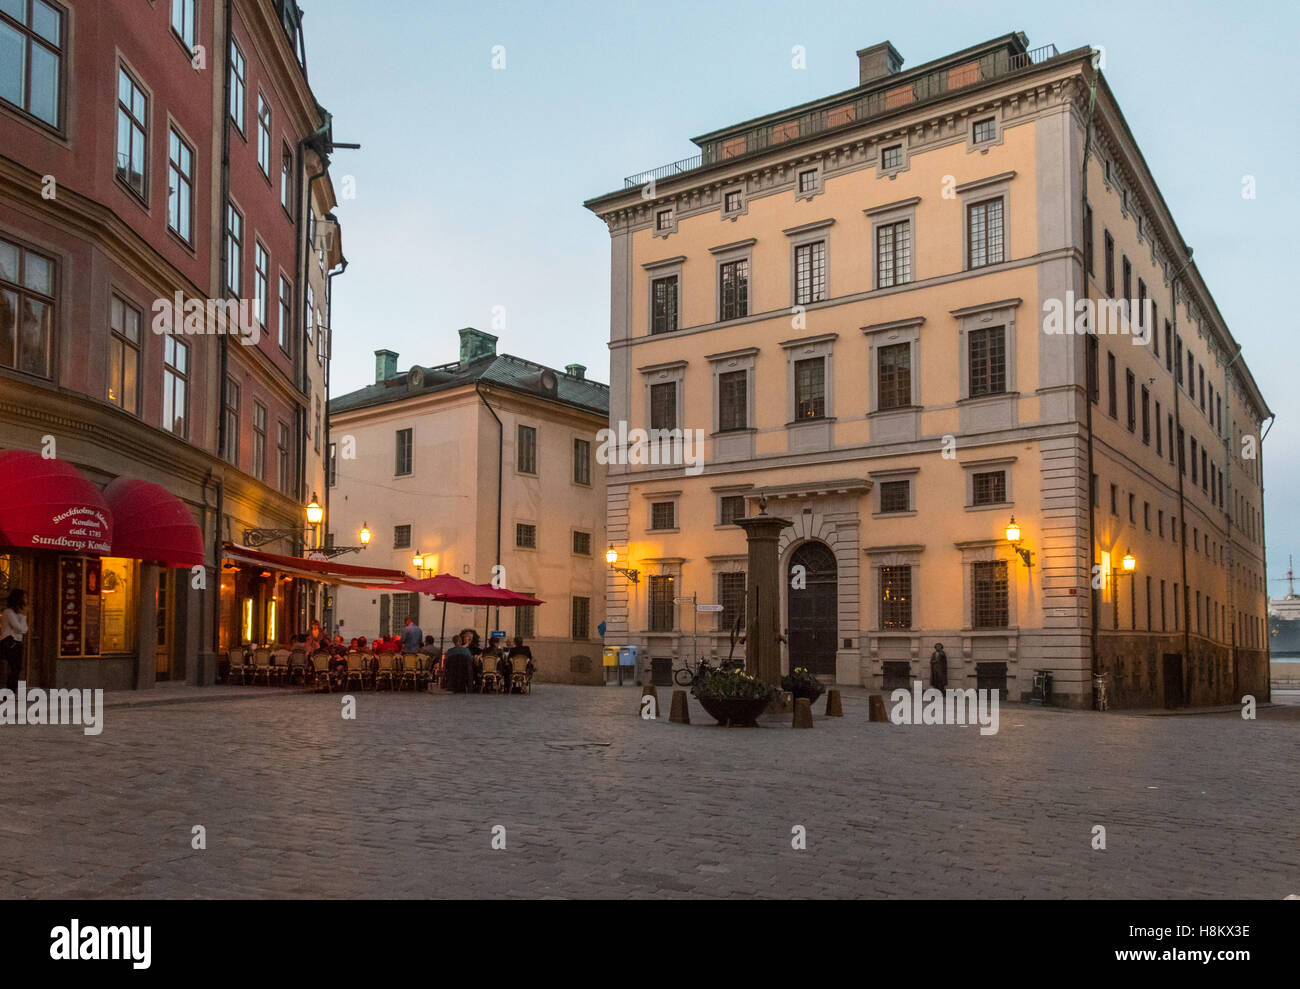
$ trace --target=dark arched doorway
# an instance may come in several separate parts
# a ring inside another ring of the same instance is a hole
[[[787,578],[787,609],[788,651],[791,668],[804,667],[818,675],[834,676],[836,669],[838,618],[837,562],[833,553],[823,542],[809,542],[799,546],[791,556]],[[797,567],[804,568],[801,575]]]

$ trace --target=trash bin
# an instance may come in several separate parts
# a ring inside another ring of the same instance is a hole
[[[607,685],[612,680],[616,682],[619,671],[618,668],[618,659],[619,649],[615,646],[605,646],[602,651],[602,664],[604,677],[604,681]]]
[[[1052,701],[1052,672],[1045,670],[1034,670],[1031,704],[1046,706],[1050,705]]]
[[[626,680],[633,682],[636,680],[636,668],[639,657],[639,647],[634,645],[618,646],[618,681],[621,686]]]

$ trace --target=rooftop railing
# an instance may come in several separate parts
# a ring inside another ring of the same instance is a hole
[[[1047,45],[1022,53],[1013,53],[1006,50],[993,51],[961,63],[927,73],[912,80],[891,85],[886,78],[879,88],[830,106],[773,121],[742,131],[731,133],[703,144],[700,154],[625,178],[625,188],[634,188],[652,181],[659,181],[719,162],[748,157],[795,140],[851,126],[907,106],[929,102],[978,83],[1014,74],[1059,56],[1055,45]]]

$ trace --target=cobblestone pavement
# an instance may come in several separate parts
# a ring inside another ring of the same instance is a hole
[[[360,694],[354,722],[340,718],[340,697],[252,688],[257,697],[108,709],[103,734],[87,738],[78,727],[0,726],[5,790],[0,812],[0,894],[9,897],[891,897],[1280,897],[1300,891],[1297,768],[1300,708],[1266,708],[1253,723],[1232,714],[1157,718],[1002,706],[999,734],[983,738],[975,727],[908,727],[868,723],[866,692],[845,691],[843,719],[816,718],[814,731],[791,731],[784,718],[755,729],[718,729],[692,701],[690,727],[637,718],[639,690],[539,685],[530,697]],[[795,825],[806,827],[807,850],[790,848]],[[193,826],[206,828],[206,850],[191,849]],[[1106,827],[1106,850],[1092,850],[1095,825]],[[496,825],[505,827],[505,850],[490,847]]]

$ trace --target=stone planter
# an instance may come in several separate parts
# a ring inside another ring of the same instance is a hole
[[[740,727],[748,727],[757,726],[757,717],[766,710],[770,698],[750,699],[696,698],[707,713],[722,725]]]

